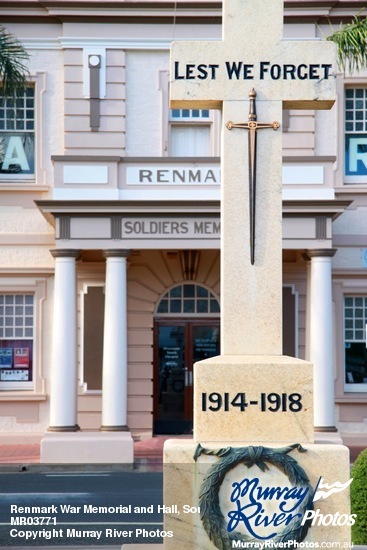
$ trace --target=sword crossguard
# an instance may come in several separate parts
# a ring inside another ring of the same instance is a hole
[[[268,124],[255,121],[251,121],[243,123],[238,123],[236,124],[231,121],[228,121],[225,126],[226,126],[228,130],[232,130],[233,128],[237,128],[251,130],[259,130],[268,128],[272,128],[275,131],[279,129],[280,127],[280,123],[276,121],[272,123]]]

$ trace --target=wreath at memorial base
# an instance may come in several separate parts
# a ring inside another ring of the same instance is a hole
[[[219,462],[211,466],[203,481],[199,496],[200,516],[205,530],[210,539],[219,550],[232,550],[234,541],[253,542],[259,543],[259,539],[255,539],[237,532],[228,532],[227,524],[220,507],[219,498],[219,491],[227,473],[238,465],[243,464],[249,468],[256,464],[262,471],[269,470],[267,463],[274,465],[285,474],[293,486],[308,488],[308,494],[297,511],[302,517],[296,518],[271,540],[275,542],[283,542],[293,540],[299,542],[304,540],[310,525],[310,520],[301,526],[302,518],[305,512],[312,509],[313,489],[305,472],[294,458],[287,455],[296,448],[299,452],[306,452],[299,443],[286,447],[277,449],[253,446],[237,448],[228,447],[216,450],[205,449],[199,444],[196,449],[194,457],[195,462],[202,455],[214,455],[220,458]]]

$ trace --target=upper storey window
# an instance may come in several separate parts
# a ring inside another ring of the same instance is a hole
[[[170,150],[171,156],[189,156],[206,157],[211,155],[211,131],[212,121],[209,110],[205,109],[172,109],[170,112]]]
[[[159,79],[161,95],[161,115],[162,119],[161,146],[161,152],[162,156],[171,157],[187,157],[188,159],[196,157],[208,158],[220,156],[221,128],[221,111],[213,109],[201,109],[177,108],[169,109],[169,71],[159,71]]]
[[[367,88],[347,88],[345,91],[345,179],[346,183],[367,183]]]
[[[209,120],[210,115],[210,111],[207,109],[171,109],[171,120],[187,120],[191,121],[196,120]]]
[[[1,179],[7,178],[26,179],[34,177],[35,169],[35,88],[29,85],[22,96],[6,98],[0,94],[0,175]]]

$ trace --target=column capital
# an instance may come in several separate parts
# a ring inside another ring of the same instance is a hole
[[[67,257],[78,259],[81,254],[81,250],[75,249],[54,249],[49,251],[54,258]]]
[[[131,254],[131,250],[129,249],[108,249],[103,251],[103,255],[105,258],[118,257],[127,257]]]
[[[304,260],[308,261],[313,258],[318,257],[333,257],[337,251],[337,249],[310,249],[305,252],[302,256]]]

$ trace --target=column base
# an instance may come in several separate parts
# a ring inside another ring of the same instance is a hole
[[[49,432],[75,432],[80,430],[80,428],[78,424],[71,426],[49,426],[47,430]]]
[[[125,432],[129,431],[129,429],[127,425],[108,426],[103,426],[103,424],[100,428],[100,431],[105,432]]]
[[[41,441],[41,463],[60,464],[126,464],[124,463],[132,464],[134,459],[133,452],[133,440],[130,432],[109,433],[93,432],[82,432],[66,433],[56,432],[52,433],[46,432]]]

